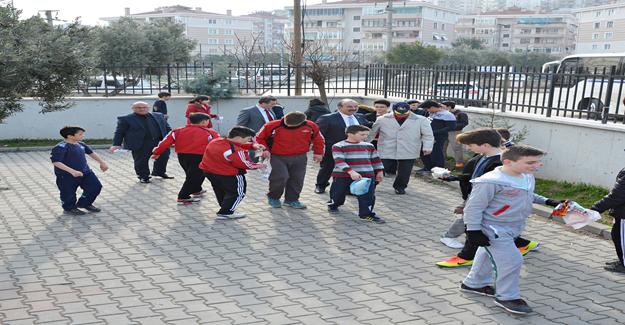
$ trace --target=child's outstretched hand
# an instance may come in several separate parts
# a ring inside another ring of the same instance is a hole
[[[378,172],[376,175],[375,179],[376,183],[377,184],[381,183],[384,177],[383,176],[383,172]]]
[[[109,168],[106,162],[101,162],[100,165],[100,169],[102,172],[106,172]]]
[[[84,176],[82,172],[81,171],[77,171],[75,170],[71,172],[70,172],[73,177],[82,177]]]
[[[357,181],[361,179],[362,177],[359,173],[352,170],[348,173],[350,176],[352,180]]]

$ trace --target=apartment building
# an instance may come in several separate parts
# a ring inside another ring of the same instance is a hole
[[[241,16],[242,17],[250,17],[255,19],[253,26],[254,33],[258,35],[260,45],[265,48],[269,52],[280,52],[284,47],[284,41],[285,37],[284,33],[286,24],[288,23],[288,19],[286,11],[277,10],[272,12],[265,11]]]
[[[579,23],[577,42],[576,53],[604,53],[625,52],[625,3],[616,3],[616,4],[588,7],[576,10],[575,13]]]
[[[387,21],[386,1],[362,0],[345,0],[333,2],[324,1],[320,4],[308,5],[303,11],[304,39],[309,41],[322,40],[326,47],[350,53],[362,60],[366,60],[386,51]],[[455,25],[459,15],[457,11],[443,8],[430,3],[419,1],[393,2],[392,31],[392,45],[417,42],[442,48],[450,47],[455,38]],[[287,25],[288,36],[292,37],[293,27],[290,21]],[[292,17],[292,7],[287,7],[290,17]]]
[[[575,48],[575,38],[577,30],[577,20],[572,14],[539,14],[517,8],[513,8],[504,11],[492,12],[486,12],[480,15],[461,16],[455,29],[458,37],[477,38],[482,40],[487,48],[516,52],[536,52],[562,55],[574,52]]]
[[[232,50],[239,45],[238,39],[251,39],[253,34],[257,33],[256,24],[265,20],[257,17],[233,16],[229,9],[226,14],[222,14],[203,11],[200,7],[192,8],[179,5],[156,8],[154,11],[139,13],[135,13],[131,14],[129,8],[125,8],[125,16],[140,21],[171,20],[185,25],[185,35],[189,38],[197,41],[197,45],[191,54],[208,55],[218,55],[226,53]],[[100,19],[106,21],[115,21],[121,17],[106,17]]]

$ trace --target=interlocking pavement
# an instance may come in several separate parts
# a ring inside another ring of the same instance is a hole
[[[175,198],[184,176],[174,156],[169,165],[169,174],[176,176],[174,180],[155,180],[150,184],[139,184],[134,176],[130,155],[99,152],[112,168],[106,173],[97,172],[105,188],[96,202],[104,211],[82,217],[70,217],[62,214],[48,152],[0,153],[0,186],[11,188],[0,192],[0,324],[430,324],[620,324],[625,320],[625,278],[602,270],[603,263],[614,259],[612,245],[609,241],[578,232],[537,217],[530,218],[525,236],[542,242],[540,250],[527,255],[522,272],[521,291],[536,312],[529,317],[514,317],[494,306],[490,298],[461,293],[457,288],[469,269],[438,269],[434,263],[455,253],[437,240],[455,216],[451,212],[460,199],[459,194],[448,187],[421,179],[412,178],[406,196],[394,195],[388,178],[378,188],[376,209],[389,223],[382,225],[361,222],[355,214],[357,203],[353,197],[348,199],[340,215],[329,215],[325,208],[326,195],[313,194],[316,166],[309,167],[302,199],[308,206],[308,210],[270,209],[265,200],[266,181],[258,171],[248,173],[248,195],[239,208],[248,218],[236,221],[214,220],[216,205],[208,184],[209,194],[196,206],[177,206]]]

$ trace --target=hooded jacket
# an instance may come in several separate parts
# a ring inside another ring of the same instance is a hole
[[[391,159],[395,160],[412,159],[419,158],[421,150],[432,150],[434,142],[433,132],[428,119],[422,116],[410,113],[406,120],[400,125],[397,121],[392,111],[379,117],[374,124],[369,135],[369,140],[372,140],[379,131],[377,147],[379,154],[382,159]]]
[[[530,174],[523,174],[519,177],[513,177],[505,174],[501,171],[501,167],[497,167],[492,171],[471,181],[473,188],[464,208],[464,214],[463,218],[468,231],[479,230],[483,231],[490,239],[518,237],[522,233],[527,217],[532,213],[532,203],[546,204],[546,198],[534,193],[535,183],[534,176]]]
[[[609,209],[609,212],[613,217],[622,219],[625,218],[625,168],[618,173],[616,178],[616,182],[613,188],[610,193],[594,204],[590,209],[597,211],[601,213]]]
[[[311,121],[316,123],[317,120],[320,116],[331,113],[326,104],[319,100],[311,100],[310,104],[308,108],[305,112],[307,119]]]

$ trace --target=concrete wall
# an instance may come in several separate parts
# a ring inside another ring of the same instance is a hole
[[[524,143],[547,150],[549,154],[544,158],[544,166],[537,175],[543,178],[587,183],[611,188],[617,172],[625,166],[625,124],[611,124],[603,125],[598,122],[553,117],[547,118],[536,115],[506,112],[508,113],[496,113],[499,117],[506,118],[518,130],[526,127],[529,132]],[[134,97],[102,98],[75,98],[76,105],[70,110],[42,115],[38,113],[40,109],[36,101],[24,100],[25,111],[15,115],[0,125],[0,139],[23,138],[59,138],[58,131],[63,125],[74,124],[81,125],[87,129],[86,138],[112,138],[116,123],[116,116],[131,113],[130,106],[134,101],[147,99]],[[257,97],[239,97],[213,103],[213,111],[217,114],[224,116],[224,120],[215,126],[222,134],[235,124],[237,114],[240,109],[254,105],[257,101]],[[170,114],[170,124],[174,127],[183,126],[185,122],[184,113],[189,97],[174,97],[168,104]],[[288,111],[305,110],[310,97],[278,97],[280,102]],[[472,122],[481,117],[487,117],[492,111],[488,109],[472,108],[460,108],[468,113]],[[352,97],[369,105],[377,98],[369,97],[365,99]],[[332,110],[340,97],[336,97],[330,104]],[[151,104],[154,98],[147,100]],[[471,123],[467,129],[473,128]]]

